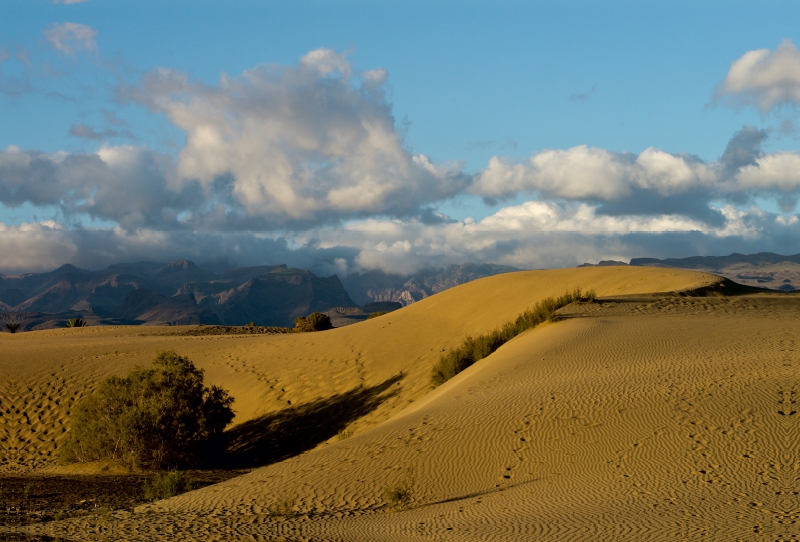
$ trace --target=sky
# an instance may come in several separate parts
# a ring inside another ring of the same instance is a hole
[[[22,273],[52,269],[66,263],[95,270],[117,262],[187,260],[223,267],[282,263],[340,275],[374,269],[407,274],[425,267],[489,261],[524,268],[548,268],[638,257],[679,257],[767,251],[789,254],[800,252],[800,117],[799,3],[784,1],[749,2],[517,1],[308,1],[0,0],[0,273]]]

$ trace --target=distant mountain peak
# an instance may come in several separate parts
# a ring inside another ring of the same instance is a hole
[[[175,260],[165,265],[156,272],[156,276],[162,276],[174,273],[187,271],[200,270],[200,268],[193,262],[189,260]]]
[[[66,263],[68,264],[64,264],[52,272],[54,274],[61,274],[71,272],[76,272],[85,274],[87,273],[91,273],[91,271],[85,270],[77,267],[71,264]]]

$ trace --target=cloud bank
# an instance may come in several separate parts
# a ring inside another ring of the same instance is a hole
[[[200,82],[179,71],[159,68],[117,89],[117,99],[161,116],[185,135],[185,142],[174,154],[136,145],[109,145],[108,138],[136,137],[113,111],[102,111],[111,128],[100,131],[78,122],[69,130],[72,137],[99,142],[95,151],[83,153],[45,153],[12,147],[0,151],[0,204],[12,208],[24,205],[58,210],[54,219],[0,227],[0,269],[9,272],[40,270],[66,263],[98,268],[118,261],[225,258],[238,264],[287,263],[326,272],[372,269],[409,273],[421,267],[469,261],[490,261],[529,268],[572,265],[602,259],[756,251],[799,252],[798,217],[793,214],[800,191],[800,154],[794,151],[763,152],[769,133],[749,125],[732,135],[722,156],[710,163],[690,154],[648,148],[636,154],[586,146],[538,151],[521,160],[497,154],[479,171],[467,172],[459,163],[440,163],[409,149],[393,115],[385,70],[357,71],[345,55],[325,48],[305,54],[295,66],[259,65],[235,77],[223,73],[215,84]],[[751,51],[733,63],[718,95],[766,110],[798,101],[791,72],[800,55],[789,41],[773,52]],[[96,30],[66,22],[45,31],[52,46],[67,55],[95,48]],[[485,218],[454,220],[438,211],[441,204],[476,195],[489,204],[514,201]],[[758,206],[772,200],[782,212],[769,212]],[[106,225],[92,227],[90,218]]]

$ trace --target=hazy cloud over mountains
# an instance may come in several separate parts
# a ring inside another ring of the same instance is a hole
[[[697,253],[756,250],[799,251],[778,245],[799,237],[798,217],[793,214],[800,189],[800,154],[793,151],[765,153],[762,149],[769,132],[747,125],[733,135],[721,157],[712,162],[651,147],[637,154],[586,146],[538,151],[521,160],[497,154],[479,171],[468,172],[458,163],[439,163],[410,150],[391,110],[385,70],[356,71],[344,54],[320,48],[303,56],[295,66],[259,65],[236,76],[222,74],[215,85],[193,80],[183,72],[160,68],[116,89],[117,99],[163,116],[185,135],[185,143],[173,154],[141,146],[100,143],[96,151],[46,153],[10,147],[0,152],[0,203],[9,207],[27,205],[58,210],[56,219],[14,226],[0,225],[0,269],[8,271],[51,268],[67,261],[86,267],[139,259],[225,257],[240,264],[283,263],[342,273],[355,268],[411,272],[423,266],[486,260],[521,267],[543,267],[643,255],[660,256],[678,245]],[[733,63],[716,96],[765,111],[800,100],[800,54],[790,41],[774,50],[751,51]],[[50,45],[66,55],[96,48],[94,28],[65,22],[44,30]],[[482,220],[454,220],[436,211],[444,202],[475,195],[492,205],[510,202]],[[104,116],[115,128],[95,129],[84,123],[74,124],[69,134],[87,141],[105,141],[110,137],[136,137],[112,111]],[[759,204],[761,200],[775,201],[783,213],[767,212]]]

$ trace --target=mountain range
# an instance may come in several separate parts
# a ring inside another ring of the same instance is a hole
[[[172,325],[206,324],[225,325],[293,326],[295,317],[317,311],[329,312],[335,309],[352,314],[353,318],[340,320],[344,325],[366,317],[371,309],[362,310],[358,305],[397,307],[408,304],[453,286],[485,276],[516,270],[510,267],[487,264],[465,264],[444,269],[428,269],[409,277],[375,271],[348,275],[343,285],[337,276],[319,277],[307,270],[278,265],[237,268],[218,273],[200,267],[188,260],[178,260],[166,264],[155,262],[119,263],[99,271],[84,270],[68,264],[50,272],[19,275],[0,275],[0,323],[18,322],[23,330],[60,327],[67,319],[81,317],[91,325],[129,325],[133,324]],[[373,302],[396,302],[381,305]]]
[[[773,253],[763,252],[749,255],[735,253],[725,256],[696,256],[684,258],[657,259],[651,258],[635,258],[630,261],[630,265],[641,266],[673,267],[713,273],[727,278],[741,284],[784,291],[792,291],[800,289],[800,254],[790,255],[781,255]]]

